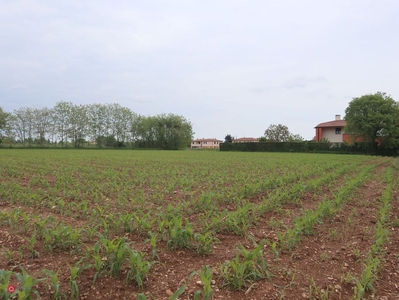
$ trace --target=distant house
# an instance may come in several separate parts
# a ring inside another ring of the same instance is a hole
[[[243,138],[238,138],[233,140],[233,143],[242,143],[255,142],[259,142],[259,138],[247,137],[241,137]]]
[[[345,142],[351,143],[350,134],[345,134],[344,129],[346,125],[346,121],[342,119],[341,120],[341,115],[335,115],[335,120],[322,123],[318,124],[315,128],[316,132],[316,142],[318,142],[323,139],[326,139],[332,142],[338,143]]]
[[[191,149],[219,149],[219,144],[223,142],[222,140],[219,140],[215,138],[209,138],[207,139],[203,138],[201,139],[197,139],[191,142]]]

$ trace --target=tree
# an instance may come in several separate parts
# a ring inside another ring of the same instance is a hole
[[[88,135],[89,128],[88,121],[88,115],[87,113],[88,107],[84,105],[73,105],[71,108],[70,113],[67,117],[67,122],[69,126],[67,133],[71,140],[75,148],[82,147],[84,142]]]
[[[345,127],[345,133],[353,134],[355,139],[360,139],[370,144],[372,152],[375,153],[377,146],[377,141],[379,141],[387,147],[393,148],[399,145],[399,108],[398,103],[393,100],[390,96],[382,92],[378,92],[374,94],[367,94],[353,99],[349,104],[345,111],[345,119],[347,124]]]
[[[132,124],[132,133],[137,141],[136,143],[141,147],[165,149],[172,150],[183,149],[189,146],[193,137],[192,123],[182,116],[171,114],[161,114],[159,115],[146,117],[142,116],[134,116],[135,120]]]
[[[304,139],[301,135],[297,134],[290,134],[289,141],[292,142],[303,142],[304,140]]]
[[[108,114],[107,106],[100,104],[92,104],[87,106],[87,113],[89,129],[89,134],[91,139],[95,140],[98,147],[105,145],[106,141],[106,137],[109,133],[109,131],[106,127],[106,117]]]
[[[193,134],[192,125],[189,121],[182,116],[171,114],[161,114],[154,117],[155,119],[155,134],[157,142],[157,147],[164,149],[175,150],[179,149],[183,149],[189,146],[193,138]]]
[[[225,143],[232,143],[234,139],[230,134],[227,134],[225,138]]]
[[[70,125],[69,121],[72,109],[74,105],[70,102],[60,101],[61,102],[57,102],[53,110],[54,114],[53,113],[54,120],[55,130],[58,135],[59,141],[61,144],[67,146],[68,140],[68,133]]]
[[[2,108],[1,106],[0,108],[0,138],[2,135],[2,131],[5,130],[9,116],[9,114],[5,112]]]
[[[264,135],[267,140],[273,142],[287,142],[292,134],[289,131],[287,126],[281,124],[275,125],[276,124],[271,124],[265,131]]]
[[[298,134],[295,134],[291,133],[286,125],[278,124],[279,125],[271,124],[265,131],[264,136],[265,134],[265,137],[258,141],[265,142],[263,141],[273,142],[301,142],[304,140],[303,137]]]
[[[35,125],[35,120],[34,109],[27,107],[23,107],[16,110],[14,110],[12,119],[11,119],[13,123],[12,126],[18,139],[19,139],[24,146],[27,140],[29,147],[33,140],[33,136]]]
[[[46,140],[46,135],[48,136],[50,133],[52,127],[53,129],[53,122],[54,120],[53,115],[53,111],[50,109],[46,108],[43,108],[39,109],[33,109],[35,126],[35,131],[38,136],[39,144],[42,145]]]

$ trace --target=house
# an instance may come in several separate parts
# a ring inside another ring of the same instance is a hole
[[[323,139],[326,139],[331,142],[338,143],[346,142],[350,143],[351,141],[350,134],[345,134],[344,129],[346,125],[346,120],[341,119],[341,115],[335,115],[335,120],[322,123],[318,124],[315,128],[316,132],[316,136],[315,140],[318,142]]]
[[[215,138],[209,138],[207,139],[203,138],[201,139],[197,139],[191,142],[191,149],[219,149],[219,144],[223,142],[222,140],[219,140]]]
[[[233,143],[242,143],[255,142],[259,142],[259,138],[247,137],[241,137],[243,138],[238,138],[233,140]]]

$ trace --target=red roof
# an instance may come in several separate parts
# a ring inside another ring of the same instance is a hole
[[[219,140],[215,138],[204,138],[200,139],[197,139],[192,142],[222,142],[222,140]]]
[[[235,141],[256,141],[260,140],[258,138],[248,137],[241,137],[243,138],[239,138],[232,140]]]
[[[319,128],[338,127],[345,127],[346,125],[346,121],[344,120],[333,120],[335,121],[331,121],[318,124],[315,128]]]

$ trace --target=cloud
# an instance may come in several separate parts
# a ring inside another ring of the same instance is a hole
[[[9,89],[15,90],[19,90],[24,88],[25,86],[21,83],[16,83],[18,84],[14,84],[9,87]]]
[[[385,91],[398,101],[399,93],[395,72],[399,67],[398,51],[399,45],[395,30],[399,25],[399,1],[388,0],[383,3],[369,0],[303,1],[272,1],[256,0],[243,4],[242,0],[217,1],[205,0],[201,1],[123,0],[111,2],[105,0],[68,2],[48,0],[0,1],[0,49],[0,94],[8,111],[39,102],[51,107],[60,99],[78,104],[89,103],[119,103],[138,113],[153,114],[168,112],[183,114],[191,119],[199,136],[224,137],[226,133],[259,136],[269,124],[285,124],[304,136],[311,138],[314,134],[313,126],[344,110],[352,98],[380,90]],[[222,124],[212,122],[224,119]]]
[[[328,83],[328,81],[325,77],[321,76],[315,77],[313,78],[304,76],[301,76],[286,80],[286,82],[282,84],[282,87],[288,89],[301,88],[305,88],[309,85],[317,84],[320,85]]]

